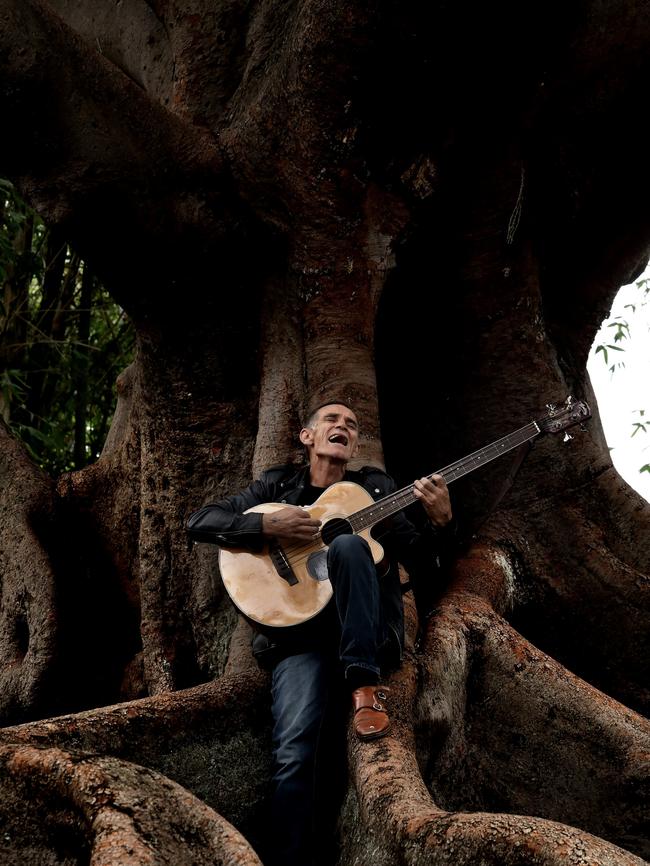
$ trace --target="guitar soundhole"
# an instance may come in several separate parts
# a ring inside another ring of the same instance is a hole
[[[341,535],[352,534],[353,531],[349,521],[343,518],[333,518],[325,523],[321,530],[321,537],[324,543],[329,546],[335,538]]]

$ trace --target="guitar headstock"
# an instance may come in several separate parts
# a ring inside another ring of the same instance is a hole
[[[547,415],[542,418],[536,420],[536,423],[542,433],[551,433],[555,434],[563,431],[570,427],[588,420],[591,416],[591,412],[587,403],[583,401],[577,401],[570,395],[563,404],[547,404]]]

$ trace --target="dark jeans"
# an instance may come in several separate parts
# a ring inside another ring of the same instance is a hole
[[[326,801],[330,808],[337,800],[331,791],[341,785],[331,770],[345,766],[345,718],[348,710],[349,690],[345,688],[342,674],[350,673],[350,668],[368,670],[370,682],[379,675],[378,652],[384,637],[383,633],[378,578],[367,543],[360,536],[350,535],[336,538],[329,548],[328,564],[340,626],[339,660],[324,648],[285,657],[272,670],[272,688],[274,787],[272,815],[273,838],[271,862],[288,866],[312,866],[323,847],[319,842],[317,815],[323,816],[321,805]]]

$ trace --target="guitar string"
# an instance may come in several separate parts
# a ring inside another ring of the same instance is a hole
[[[473,470],[537,436],[540,432],[536,423],[532,422],[527,425],[476,451],[464,458],[426,476],[429,480],[435,474],[441,475],[448,484]],[[383,499],[371,504],[343,519],[352,526],[353,534],[368,527],[418,501],[414,494],[414,485],[412,484],[393,492]],[[322,536],[320,529],[314,539],[299,545],[280,549],[291,569],[307,562],[311,555],[327,550],[328,546],[324,544],[316,550],[312,549]],[[381,515],[374,521],[354,527],[353,522],[358,523],[360,518],[371,515],[375,510]],[[471,462],[485,456],[489,457],[473,466],[468,466]],[[507,448],[496,448],[506,441],[509,443]],[[520,438],[526,431],[530,431],[530,435]],[[395,507],[394,503],[399,500],[405,500]],[[386,506],[381,506],[381,502],[387,502]],[[495,450],[494,454],[489,454],[490,450]],[[386,509],[386,513],[381,513],[382,509]]]
[[[430,480],[434,474],[442,475],[447,483],[454,481],[478,467],[496,458],[502,454],[539,434],[539,429],[535,422],[531,423],[474,452],[462,459],[426,476]],[[391,494],[383,500],[372,503],[354,514],[355,517],[365,516],[380,506],[383,501],[400,497],[409,498],[413,495],[414,485],[407,486]],[[497,447],[508,440],[508,448],[497,449]],[[531,435],[526,434],[523,439],[519,439],[526,431],[531,431]],[[488,460],[475,461],[487,455]],[[491,450],[495,450],[494,454],[488,455]],[[394,510],[401,510],[404,505]],[[516,437],[518,441],[511,441]],[[411,502],[417,501],[414,497]]]

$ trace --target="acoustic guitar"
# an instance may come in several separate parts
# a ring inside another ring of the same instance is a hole
[[[226,589],[235,606],[250,620],[267,627],[286,627],[300,624],[316,616],[328,604],[333,592],[327,573],[327,550],[334,538],[341,534],[357,533],[367,540],[376,565],[384,558],[383,546],[369,533],[375,525],[417,501],[412,484],[375,501],[364,488],[354,482],[342,481],[332,485],[307,509],[311,517],[322,522],[318,535],[311,541],[281,542],[272,539],[259,554],[242,549],[220,549],[219,560],[221,576]],[[591,413],[587,404],[569,397],[560,407],[549,403],[546,415],[428,476],[441,475],[448,484],[544,433],[556,434],[591,418]],[[257,505],[246,512],[267,513],[292,506],[274,502]]]

